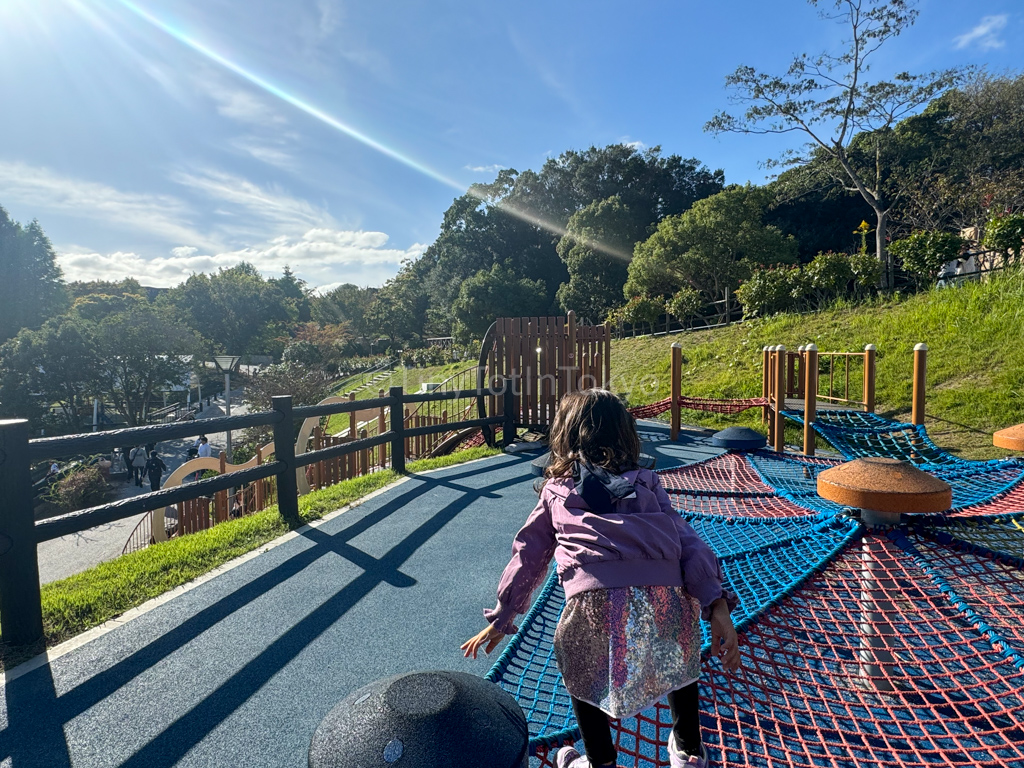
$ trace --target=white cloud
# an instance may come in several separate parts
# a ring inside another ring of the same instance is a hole
[[[247,179],[214,169],[204,169],[191,172],[175,172],[171,177],[173,181],[215,200],[223,205],[214,211],[227,219],[219,225],[231,233],[240,234],[254,231],[267,236],[271,233],[289,233],[304,232],[312,228],[333,226],[335,222],[328,213],[304,200],[293,197],[276,187],[263,188]],[[240,216],[238,223],[233,221]]]
[[[956,49],[961,49],[971,46],[975,46],[981,50],[985,51],[1004,47],[1005,41],[998,36],[1006,28],[1008,21],[1008,14],[984,16],[978,25],[966,33],[955,38]]]
[[[141,193],[123,192],[103,184],[60,176],[46,168],[30,166],[24,163],[0,161],[0,187],[4,192],[5,199],[17,201],[34,210],[54,212],[79,218],[97,220],[112,224],[119,228],[163,237],[170,241],[194,243],[199,246],[211,249],[222,247],[219,241],[197,231],[188,221],[193,212],[185,202],[173,196]]]
[[[285,117],[266,102],[248,90],[244,90],[226,83],[218,75],[212,75],[208,70],[193,79],[200,91],[210,97],[216,104],[218,113],[230,119],[246,124],[264,127],[285,125],[288,121]]]
[[[296,157],[286,148],[288,142],[283,140],[273,141],[267,141],[255,136],[240,136],[231,140],[231,145],[244,153],[261,162],[289,171],[294,170],[296,166]]]
[[[476,166],[466,165],[464,168],[474,173],[489,174],[487,175],[496,174],[508,166],[498,164],[491,164],[493,165]]]
[[[312,286],[323,286],[322,290],[347,282],[362,285],[379,285],[396,273],[403,260],[420,256],[427,247],[423,244],[415,244],[405,249],[387,248],[388,235],[381,232],[354,231],[325,228],[314,228],[297,237],[282,236],[261,245],[204,255],[195,247],[183,246],[172,249],[169,257],[145,258],[135,253],[118,252],[103,254],[72,246],[58,249],[58,260],[68,280],[118,280],[128,276],[136,277],[144,286],[169,287],[179,284],[194,272],[212,272],[247,260],[268,276],[280,275],[285,264]]]
[[[641,152],[647,148],[647,146],[644,142],[637,140],[631,141],[627,141],[628,137],[624,137],[620,141],[624,146],[629,147],[639,152]]]

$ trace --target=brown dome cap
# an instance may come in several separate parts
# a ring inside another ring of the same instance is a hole
[[[1000,430],[994,433],[993,438],[993,445],[999,447],[1015,451],[1024,451],[1024,424],[1021,424]]]
[[[948,510],[951,506],[952,496],[950,485],[906,462],[890,458],[871,457],[857,459],[821,472],[817,478],[817,492],[822,497],[846,506],[892,513],[936,513]]]

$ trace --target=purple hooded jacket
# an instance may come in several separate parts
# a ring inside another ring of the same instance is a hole
[[[723,589],[723,575],[716,555],[690,525],[674,510],[657,474],[643,469],[627,472],[622,476],[635,486],[636,497],[617,501],[611,514],[599,515],[592,511],[577,491],[571,478],[552,479],[543,488],[538,503],[513,541],[512,556],[499,581],[497,607],[483,612],[486,619],[498,630],[508,634],[518,631],[512,620],[527,609],[533,592],[545,578],[552,554],[567,598],[584,590],[637,586],[681,586],[702,604],[704,618],[709,618],[711,604],[725,596],[731,610],[736,604],[735,596]]]

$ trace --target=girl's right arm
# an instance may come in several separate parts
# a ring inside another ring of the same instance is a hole
[[[494,609],[484,611],[484,616],[495,630],[508,634],[514,634],[519,629],[512,623],[515,616],[526,611],[531,595],[544,578],[556,544],[555,531],[552,523],[550,507],[550,494],[542,492],[538,503],[514,539],[511,558],[500,579],[498,590],[498,603]]]

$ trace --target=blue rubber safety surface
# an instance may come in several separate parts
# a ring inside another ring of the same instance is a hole
[[[95,766],[158,768],[169,766],[300,768],[306,766],[308,746],[314,730],[326,713],[352,690],[383,676],[424,669],[451,669],[484,675],[495,657],[464,660],[458,646],[484,626],[481,610],[494,604],[498,578],[509,557],[512,538],[536,502],[530,465],[532,454],[502,456],[409,479],[361,505],[206,582],[69,653],[6,684],[0,714],[0,763],[6,768],[91,768]],[[641,422],[645,451],[657,456],[659,469],[720,454],[696,435],[670,444],[666,424]]]

